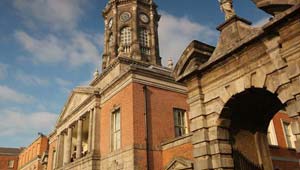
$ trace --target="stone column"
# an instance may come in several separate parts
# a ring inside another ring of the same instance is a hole
[[[78,124],[77,139],[77,145],[76,156],[77,160],[79,158],[81,158],[82,148],[82,136],[83,120],[81,119],[78,120]]]
[[[95,146],[95,131],[96,127],[95,122],[96,121],[95,108],[92,110],[91,109],[92,115],[92,129],[91,144],[91,152],[94,152]]]
[[[92,133],[92,153],[97,155],[100,154],[100,126],[99,122],[100,124],[100,120],[99,117],[100,119],[99,113],[100,115],[100,106],[96,105],[92,112],[93,112],[93,118],[92,122],[93,120]]]
[[[91,111],[93,110],[89,111],[89,122],[88,137],[88,152],[90,153],[92,149],[92,139],[93,131],[92,133],[93,121],[93,111]]]
[[[60,164],[62,157],[61,157],[63,154],[63,147],[62,149],[63,141],[63,137],[65,137],[61,134],[60,133],[57,137],[56,152],[57,153],[56,156],[56,162],[55,160],[56,164],[54,166],[56,167],[54,168],[58,168],[62,165]]]
[[[67,131],[67,135],[65,137],[65,145],[64,160],[64,164],[66,164],[70,163],[71,159],[71,154],[72,138],[72,127],[69,127]]]

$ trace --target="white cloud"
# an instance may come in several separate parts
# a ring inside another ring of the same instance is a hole
[[[253,24],[254,27],[260,27],[267,23],[269,21],[270,17],[264,17],[255,22]]]
[[[33,57],[35,61],[43,63],[56,63],[62,61],[65,54],[65,52],[62,46],[63,45],[58,38],[52,35],[49,35],[43,39],[36,39],[32,37],[26,33],[21,31],[19,31],[15,33],[15,35],[16,39],[24,46],[22,47],[34,55],[31,57]]]
[[[0,113],[1,117],[5,117],[5,121],[2,121],[0,125],[0,137],[7,136],[16,136],[29,135],[36,134],[39,132],[49,133],[49,130],[53,128],[55,124],[56,118],[57,120],[57,115],[52,113],[45,112],[25,113],[22,112],[18,110],[12,109],[10,110],[0,110]]]
[[[4,64],[0,63],[0,80],[4,79],[5,78],[7,74],[7,70],[8,66]]]
[[[83,64],[98,64],[101,57],[100,56],[99,51],[96,44],[94,36],[81,32],[77,32],[72,34],[69,38],[60,38],[56,36],[51,34],[39,39],[32,36],[22,31],[19,31],[14,34],[16,38],[23,47],[27,51],[32,54],[31,56],[34,62],[40,63],[53,64],[64,62],[68,63],[70,66],[75,67],[79,66]]]
[[[0,101],[4,102],[8,102],[23,103],[29,103],[33,101],[35,99],[31,96],[27,95],[20,92],[18,92],[6,86],[4,86],[0,85]]]
[[[164,59],[163,63],[165,63],[169,57],[173,58],[174,62],[177,62],[183,51],[192,40],[197,40],[209,43],[214,43],[216,40],[218,35],[216,31],[212,29],[207,26],[191,21],[188,17],[176,17],[172,15],[165,12],[161,12],[162,16],[159,26],[159,36],[161,56]]]
[[[61,78],[55,78],[55,82],[60,86],[64,86],[63,87],[72,85],[73,84],[69,81]]]
[[[57,29],[66,29],[70,30],[76,26],[80,17],[83,13],[83,9],[84,3],[89,2],[84,0],[13,0],[14,7],[23,15],[21,16],[26,16],[25,21],[31,25],[36,23],[31,20],[35,20],[48,25],[52,28]]]
[[[26,74],[22,72],[18,72],[15,77],[16,79],[17,80],[21,82],[26,85],[41,86],[45,86],[49,84],[49,81],[46,79],[33,75]]]

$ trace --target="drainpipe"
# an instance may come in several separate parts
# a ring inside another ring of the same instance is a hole
[[[145,108],[144,112],[145,124],[145,131],[146,137],[145,135],[146,147],[146,154],[147,166],[147,170],[150,170],[150,165],[149,150],[150,152],[149,147],[149,137],[148,120],[148,89],[146,85],[143,87],[144,95],[144,101],[145,105],[144,110]]]

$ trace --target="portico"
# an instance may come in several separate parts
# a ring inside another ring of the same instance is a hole
[[[96,115],[99,107],[97,106],[98,96],[94,92],[94,90],[87,88],[81,88],[79,89],[75,89],[73,93],[70,97],[57,123],[57,127],[56,138],[57,138],[56,149],[57,154],[56,161],[55,169],[73,169],[69,167],[86,158],[90,158],[98,155],[95,141],[97,132],[95,130],[97,122],[96,119]],[[77,93],[85,93],[87,94],[79,94]],[[80,95],[80,100],[78,96]]]

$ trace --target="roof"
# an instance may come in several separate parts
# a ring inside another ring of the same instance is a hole
[[[0,155],[14,156],[18,156],[19,154],[22,150],[21,148],[8,148],[0,147]]]

